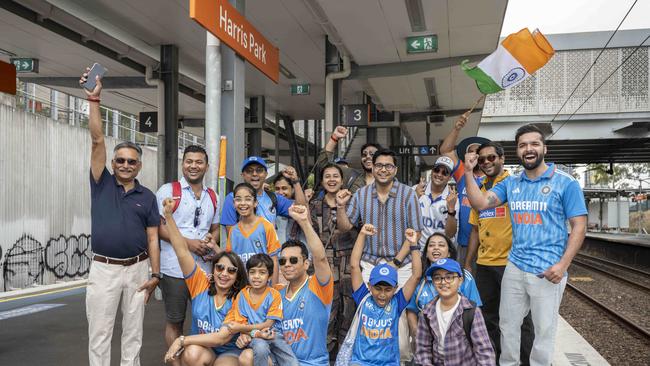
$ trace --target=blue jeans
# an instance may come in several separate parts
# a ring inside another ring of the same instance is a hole
[[[258,338],[253,339],[249,347],[253,350],[254,365],[267,365],[270,356],[275,365],[286,366],[298,366],[300,365],[291,348],[286,342],[281,335],[277,334],[272,340],[266,340]]]

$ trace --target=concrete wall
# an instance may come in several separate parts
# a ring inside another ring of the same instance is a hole
[[[51,283],[83,277],[87,275],[90,263],[90,200],[89,175],[91,143],[88,130],[55,122],[48,118],[14,109],[9,103],[0,103],[0,231],[0,291]],[[156,151],[144,147],[143,168],[138,178],[141,183],[156,192]],[[118,140],[107,138],[107,146],[109,159]]]

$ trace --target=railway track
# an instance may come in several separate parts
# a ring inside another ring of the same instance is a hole
[[[601,273],[609,277],[614,278],[619,281],[623,282],[629,285],[646,292],[650,294],[650,286],[637,282],[630,278],[612,272],[603,267],[599,267],[591,263],[585,261],[580,257],[576,256],[574,259],[572,264],[575,264],[596,272]],[[612,267],[620,266],[619,268],[627,270],[632,269],[639,271],[633,273],[644,272],[642,271],[613,262],[605,260],[601,263],[607,263],[607,265],[612,265]],[[588,260],[592,260],[593,257],[589,256]],[[598,261],[601,259],[593,259],[594,261]]]
[[[642,327],[636,324],[636,322],[630,319],[624,315],[609,307],[600,301],[596,299],[577,287],[567,281],[567,287],[572,291],[577,294],[595,307],[601,310],[609,315],[610,317],[623,324],[627,327],[642,335],[646,340],[646,341],[650,341],[650,330]]]
[[[575,258],[581,259],[587,259],[596,262],[614,267],[619,269],[628,271],[639,275],[650,276],[650,272],[619,263],[609,260],[582,253],[578,253]]]

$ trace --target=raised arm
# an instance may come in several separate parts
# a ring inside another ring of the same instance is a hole
[[[352,229],[353,225],[350,220],[347,214],[347,205],[350,200],[352,196],[351,192],[346,189],[342,189],[337,193],[336,198],[337,211],[336,215],[337,221],[337,229],[343,233],[348,231]],[[357,210],[356,206],[353,210]]]
[[[306,237],[307,245],[310,251],[316,277],[321,284],[327,283],[331,279],[332,275],[331,269],[327,259],[325,250],[322,242],[312,226],[310,220],[308,213],[308,209],[304,206],[294,205],[289,210],[290,215],[299,225]]]
[[[449,186],[449,193],[446,199],[446,206],[448,214],[445,225],[445,235],[449,238],[454,238],[456,234],[457,230],[457,218],[460,214],[457,212],[458,204],[458,195],[455,186]]]
[[[365,224],[361,229],[358,235],[351,253],[350,260],[351,280],[352,286],[352,290],[355,291],[360,288],[363,284],[363,278],[361,272],[361,259],[366,237],[369,236],[375,235],[376,231],[374,226],[370,224]]]
[[[455,146],[460,132],[467,122],[471,111],[467,111],[458,118],[455,123],[453,128],[449,134],[445,137],[440,147],[440,153],[448,156],[452,158],[456,164],[458,157],[455,152]]]
[[[195,260],[191,254],[185,238],[181,234],[174,220],[173,215],[174,200],[170,198],[163,199],[163,206],[164,220],[161,224],[165,229],[169,240],[177,256],[183,275],[187,276],[192,273],[195,267]]]
[[[105,142],[103,133],[100,109],[100,96],[102,88],[102,84],[99,76],[97,76],[95,90],[89,91],[81,85],[87,97],[89,104],[89,129],[92,141],[91,156],[91,171],[93,178],[96,182],[100,179],[102,173],[106,165],[107,156]],[[87,67],[79,81],[80,84],[86,83],[89,70]]]
[[[406,239],[402,246],[408,246],[411,252],[412,264],[412,274],[402,288],[403,294],[406,300],[409,301],[415,290],[419,282],[422,275],[422,263],[420,251],[418,244],[418,235],[416,231],[408,227],[405,232]]]
[[[473,169],[477,166],[478,155],[475,153],[468,153],[465,156],[465,177],[467,196],[472,207],[478,211],[494,208],[501,205],[503,203],[493,191],[482,192],[475,180],[473,174]]]
[[[288,179],[294,190],[294,198],[295,204],[304,206],[306,207],[308,203],[299,178],[294,167],[288,166],[282,172],[283,176]]]

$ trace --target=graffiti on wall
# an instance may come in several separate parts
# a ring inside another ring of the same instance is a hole
[[[86,275],[89,271],[92,256],[90,242],[90,235],[84,234],[65,236],[61,235],[57,237],[50,238],[45,246],[28,234],[23,234],[6,252],[2,261],[4,285],[4,291],[27,287],[37,284],[43,284],[43,278],[46,271],[58,279],[74,278]]]

